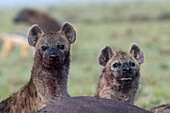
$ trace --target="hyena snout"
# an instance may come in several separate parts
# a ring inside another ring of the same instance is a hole
[[[132,83],[133,79],[134,81],[135,75],[135,71],[132,66],[127,63],[124,63],[121,69],[121,73],[119,77],[118,76],[118,81],[121,83],[125,84],[129,84]]]
[[[133,74],[133,70],[132,70],[131,66],[130,66],[126,63],[125,63],[122,68],[122,74]]]
[[[121,70],[122,70],[122,75],[124,75],[133,76],[135,73],[134,67],[135,69],[135,63],[130,61],[129,63],[126,62],[125,64],[124,62]]]
[[[60,60],[59,55],[58,55],[54,53],[52,53],[49,58],[50,61],[59,61]]]
[[[65,54],[57,49],[53,48],[48,52],[46,54],[46,59],[48,64],[56,65],[60,63],[64,62],[64,57],[65,59],[64,55]]]

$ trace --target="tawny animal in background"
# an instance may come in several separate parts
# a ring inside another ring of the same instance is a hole
[[[109,99],[113,99],[128,103],[132,104],[134,103],[135,95],[138,89],[140,77],[140,66],[144,61],[144,56],[143,52],[139,46],[135,44],[133,44],[129,52],[118,51],[114,53],[112,51],[110,47],[108,46],[104,47],[101,51],[98,59],[100,66],[101,64],[104,68],[101,75],[99,79],[97,93],[97,97],[105,98]]]
[[[156,113],[170,113],[170,103],[162,105],[161,106],[155,107],[151,109],[151,112]]]
[[[7,34],[3,36],[2,37],[1,39],[0,37],[1,42],[1,45],[3,45],[2,51],[1,53],[2,57],[6,58],[15,46],[20,46],[21,52],[22,59],[23,57],[24,59],[29,57],[29,49],[30,47],[27,41],[26,36],[22,34],[12,33],[11,34]]]
[[[22,9],[24,10],[20,11],[18,15],[14,18],[14,22],[19,23],[26,23],[31,25],[34,24],[38,24],[43,31],[46,32],[52,31],[56,32],[54,31],[59,31],[61,27],[60,23],[55,19],[54,19],[47,14],[37,10],[31,9]]]
[[[70,45],[75,42],[76,38],[76,34],[75,30],[72,25],[68,23],[64,23],[60,31],[57,32],[45,33],[40,29],[38,25],[33,25],[30,29],[28,33],[28,40],[29,44],[35,48],[35,53],[34,62],[31,75],[31,78],[27,85],[24,87],[18,92],[12,95],[12,96],[5,100],[0,103],[0,113],[34,113],[38,110],[47,105],[57,100],[65,97],[69,97],[69,95],[67,91],[67,80],[69,72],[70,58]]]

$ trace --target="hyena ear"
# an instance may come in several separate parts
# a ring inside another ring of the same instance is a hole
[[[133,57],[137,60],[139,64],[142,64],[144,61],[144,54],[141,48],[136,44],[132,44],[131,48],[129,52],[129,53],[133,55]]]
[[[60,31],[64,33],[67,39],[71,44],[75,42],[76,38],[76,32],[74,28],[70,23],[66,22],[65,22],[61,28],[61,30]]]
[[[105,66],[110,59],[112,58],[113,54],[112,50],[111,50],[110,46],[105,46],[101,51],[98,58],[98,61],[100,65]]]
[[[28,41],[30,45],[31,46],[35,47],[36,43],[37,43],[38,39],[43,32],[42,32],[40,28],[37,24],[33,24],[35,25],[32,25],[28,32],[27,38],[28,36]]]

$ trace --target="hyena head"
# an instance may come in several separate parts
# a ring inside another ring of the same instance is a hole
[[[109,46],[104,47],[101,51],[100,55],[99,56],[99,64],[105,67],[106,72],[109,77],[115,79],[117,83],[124,85],[131,84],[138,76],[139,78],[140,72],[139,74],[140,69],[140,65],[144,62],[144,56],[143,52],[139,46],[135,44],[134,43],[131,47],[130,51],[128,52],[119,51],[115,53],[114,54]]]
[[[36,11],[29,9],[25,9],[20,12],[19,13],[14,19],[14,22],[26,22],[32,20],[30,19],[34,19],[32,18],[38,14],[36,14],[37,12]]]
[[[38,63],[39,63],[44,67],[49,68],[54,67],[58,67],[68,63],[69,62],[70,52],[70,45],[75,42],[76,38],[76,32],[72,25],[68,23],[64,23],[64,24],[60,30],[59,32],[55,32],[43,33],[44,32],[40,29],[38,25],[33,25],[30,29],[28,33],[28,41],[30,45],[34,47],[36,52],[35,53],[35,59],[38,59]]]

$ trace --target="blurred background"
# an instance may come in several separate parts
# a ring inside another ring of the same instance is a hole
[[[71,56],[72,61],[71,63],[68,84],[68,90],[71,96],[94,96],[97,88],[98,79],[102,71],[102,67],[97,62],[98,55],[101,49],[106,45],[110,45],[113,51],[121,50],[128,51],[132,43],[137,43],[143,49],[145,56],[145,62],[141,66],[141,76],[140,87],[137,93],[135,104],[136,105],[149,110],[151,108],[166,103],[170,102],[170,48],[170,0],[92,0],[48,0],[1,0],[0,3],[0,101],[8,97],[13,93],[17,91],[21,88],[28,82],[30,78],[33,62],[34,50],[28,46],[26,38],[24,38],[28,30],[31,26],[31,16],[29,16],[23,21],[15,19],[23,9],[27,8],[36,10],[45,13],[61,25],[66,21],[72,23],[77,32],[77,38],[76,43],[72,45]],[[26,17],[26,15],[22,15],[21,17]],[[41,21],[42,17],[37,19]],[[16,35],[20,35],[19,39]],[[12,33],[16,34],[11,36]]]

